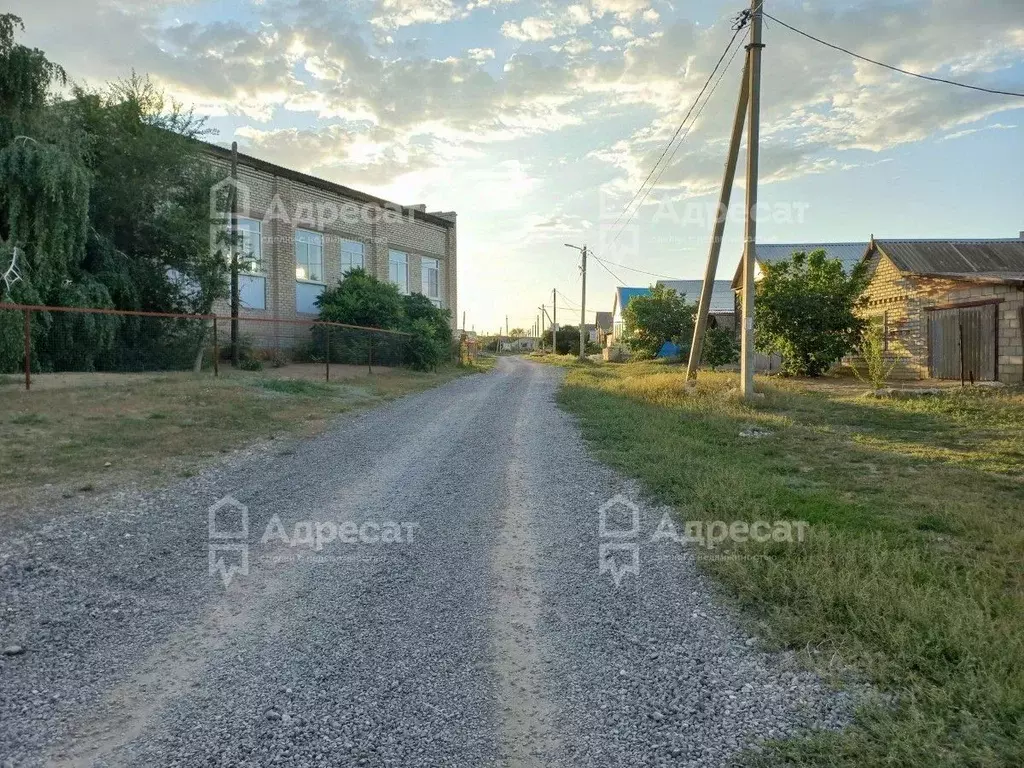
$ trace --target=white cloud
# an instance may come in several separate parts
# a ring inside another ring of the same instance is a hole
[[[508,21],[504,23],[501,30],[503,35],[513,40],[538,42],[553,38],[558,34],[556,24],[554,20],[537,17],[528,17],[519,22]]]
[[[465,12],[451,0],[378,0],[375,15],[370,20],[373,25],[386,29],[393,29],[418,24],[437,24],[449,21]]]
[[[632,39],[634,36],[633,32],[627,27],[621,25],[617,25],[611,28],[611,35],[613,39],[624,40]]]

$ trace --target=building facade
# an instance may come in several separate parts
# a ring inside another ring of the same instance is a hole
[[[315,302],[325,288],[336,285],[350,269],[361,268],[381,279],[393,282],[402,294],[421,293],[437,306],[450,311],[453,330],[457,313],[457,256],[456,213],[448,212],[428,213],[424,205],[404,206],[243,154],[237,154],[237,181],[230,178],[231,150],[208,144],[207,151],[213,164],[225,172],[223,187],[236,186],[240,258],[239,295],[242,334],[252,338],[255,345],[294,347],[309,339],[309,327],[294,320],[314,320],[319,315]],[[228,314],[230,305],[226,300],[216,307],[217,314]]]
[[[872,240],[865,257],[870,277],[861,314],[882,329],[886,355],[894,365],[893,377],[963,379],[967,381],[1000,381],[1007,384],[1024,384],[1024,235],[1016,240]]]

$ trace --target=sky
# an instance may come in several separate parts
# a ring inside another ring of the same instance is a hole
[[[557,288],[561,323],[578,322],[581,291],[578,253],[563,244],[587,245],[610,269],[591,258],[587,277],[587,310],[611,311],[615,285],[645,286],[662,277],[702,277],[743,61],[742,48],[679,135],[684,137],[650,192],[628,208],[733,37],[733,20],[745,4],[740,0],[199,0],[9,0],[6,4],[27,26],[21,42],[41,48],[78,82],[97,86],[132,73],[147,74],[171,95],[207,118],[217,143],[239,142],[241,151],[405,204],[458,212],[458,311],[477,332],[531,326]],[[1024,227],[1024,100],[945,86],[893,73],[819,46],[766,19],[764,34],[758,237],[763,242],[865,241],[875,237],[1016,237]],[[765,12],[826,40],[906,69],[1002,90],[1024,91],[1024,4],[1019,0],[765,0]],[[731,279],[742,252],[741,204],[733,208],[717,277]],[[743,200],[742,159],[733,202]]]

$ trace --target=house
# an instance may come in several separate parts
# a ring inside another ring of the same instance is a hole
[[[868,242],[836,242],[834,243],[788,243],[784,244],[762,243],[755,243],[754,281],[760,280],[763,275],[762,265],[789,260],[794,253],[801,252],[809,254],[819,250],[824,251],[827,258],[839,260],[848,275],[862,261],[868,246]],[[754,358],[754,370],[758,372],[777,372],[781,366],[781,358],[778,354],[766,355],[755,351]],[[743,260],[742,252],[731,285],[735,295],[736,317],[740,315],[738,307],[741,301]]]
[[[882,327],[887,355],[898,363],[893,375],[916,378],[958,379],[1019,384],[1024,380],[1024,342],[1021,335],[1024,324],[1024,231],[1018,239],[918,240],[871,239],[865,254],[869,278],[862,314]]]
[[[612,332],[614,312],[600,311],[595,313],[595,324],[597,328],[597,337],[596,342],[603,346],[607,335]]]
[[[214,166],[224,171],[226,177],[217,187],[237,187],[237,211],[242,253],[239,286],[243,334],[252,337],[256,344],[296,347],[309,340],[309,326],[295,320],[313,320],[319,315],[315,302],[326,287],[334,285],[352,268],[362,268],[381,279],[393,282],[403,294],[422,293],[436,305],[450,310],[453,330],[457,313],[457,285],[456,214],[452,212],[427,213],[425,205],[404,206],[331,182],[239,153],[237,182],[228,177],[232,156],[231,150],[207,143],[204,148]],[[230,309],[225,301],[214,310],[226,314]]]
[[[620,340],[626,331],[623,314],[630,301],[637,296],[646,296],[651,294],[650,288],[630,287],[621,286],[616,288],[613,305],[612,322],[612,331],[609,337],[608,346]]]
[[[713,282],[709,316],[718,327],[730,329],[736,329],[736,304],[730,281],[726,280],[717,280]],[[699,302],[703,286],[703,280],[658,280],[657,285],[672,289],[685,298],[688,303],[695,304]]]
[[[842,242],[838,243],[795,243],[781,244],[755,243],[755,281],[762,277],[762,264],[772,264],[788,260],[797,252],[811,253],[820,250],[824,251],[828,259],[838,259],[848,275],[863,258],[868,246],[868,242]],[[740,291],[742,287],[743,254],[741,253],[731,286],[734,291]]]

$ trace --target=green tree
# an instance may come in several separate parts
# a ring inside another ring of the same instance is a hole
[[[362,269],[352,269],[334,288],[325,289],[317,301],[320,312],[320,319],[326,321],[384,329],[398,329],[402,323],[404,310],[402,295],[393,283],[380,280]]]
[[[765,354],[778,353],[782,358],[784,372],[793,375],[819,376],[844,355],[852,351],[860,340],[864,322],[854,313],[866,284],[865,266],[861,264],[848,276],[838,260],[827,258],[823,250],[810,253],[796,252],[789,260],[762,266],[764,273],[756,288],[757,314],[756,349]]]
[[[71,98],[57,98],[53,88],[69,84],[66,73],[39,51],[14,42],[22,21],[9,13],[0,17],[0,261],[5,269],[16,250],[22,280],[13,287],[7,299],[26,303],[165,311],[207,311],[225,288],[225,260],[210,249],[209,192],[212,174],[194,139],[203,133],[202,122],[165,101],[147,79],[134,77],[97,93],[73,86]],[[140,352],[152,353],[147,363],[194,357],[206,330],[193,323],[178,327],[107,316],[87,318],[63,313],[38,313],[33,324],[35,367],[46,369],[123,367],[128,359],[140,361]],[[21,365],[20,344],[12,345],[9,313],[0,332],[0,367],[9,369]]]
[[[435,306],[431,300],[419,293],[403,296],[403,330],[410,334],[406,344],[406,364],[417,370],[435,370],[451,357],[453,341],[450,323],[451,311]]]
[[[708,327],[705,333],[702,355],[701,364],[713,370],[724,365],[728,365],[738,362],[740,350],[733,331],[716,326]]]
[[[634,355],[642,359],[655,357],[667,340],[679,345],[685,354],[692,340],[696,305],[687,303],[684,296],[669,287],[654,285],[650,294],[632,298],[622,314],[627,330],[625,341]]]

